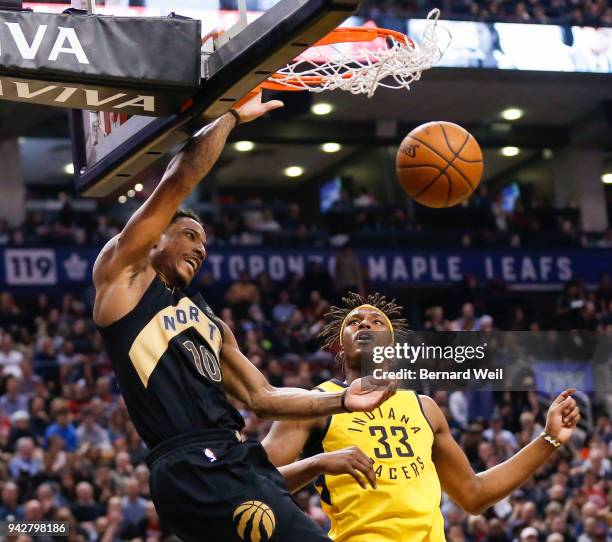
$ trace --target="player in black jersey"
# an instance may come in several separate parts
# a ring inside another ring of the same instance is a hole
[[[180,204],[211,169],[218,158],[232,129],[239,122],[249,122],[284,104],[275,100],[263,104],[260,95],[210,124],[173,159],[156,189],[129,221],[121,233],[106,244],[95,262],[93,277],[96,293],[94,318],[104,340],[123,395],[137,431],[152,450],[148,460],[151,471],[151,494],[161,519],[185,542],[275,541],[314,542],[329,540],[299,509],[286,490],[282,477],[270,463],[259,442],[241,442],[242,416],[228,403],[226,392],[243,401],[260,417],[275,419],[305,419],[343,412],[372,410],[394,393],[393,388],[366,391],[358,381],[342,392],[335,393],[273,388],[241,352],[229,327],[215,316],[200,295],[188,296],[183,289],[196,274],[206,256],[206,236],[200,220],[192,213],[178,210]]]

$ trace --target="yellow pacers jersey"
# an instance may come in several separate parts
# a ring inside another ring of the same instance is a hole
[[[331,520],[330,537],[336,542],[441,542],[445,540],[443,518],[440,511],[441,487],[431,456],[434,434],[424,415],[417,393],[400,389],[396,394],[377,409],[369,413],[348,413],[331,416],[320,444],[324,452],[336,451],[354,445],[375,461],[374,468],[377,478],[377,489],[362,489],[350,475],[324,476],[317,481],[323,508]],[[347,385],[335,379],[317,387],[325,391],[340,391]]]

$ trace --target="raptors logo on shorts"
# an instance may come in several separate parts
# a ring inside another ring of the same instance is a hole
[[[270,540],[275,528],[275,517],[273,512],[268,505],[260,501],[250,500],[239,505],[235,510],[233,514],[233,519],[237,532],[241,539],[247,542],[266,542]]]

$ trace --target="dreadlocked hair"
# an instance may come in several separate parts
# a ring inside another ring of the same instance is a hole
[[[323,338],[323,349],[332,350],[334,346],[339,340],[339,334],[345,319],[353,310],[362,305],[366,304],[371,305],[385,314],[389,319],[393,327],[394,334],[396,334],[408,331],[409,327],[406,319],[400,318],[402,307],[395,303],[395,299],[389,300],[383,295],[378,293],[370,294],[365,297],[353,292],[349,292],[347,296],[342,298],[342,307],[332,306],[326,316],[327,323],[319,334],[319,338]],[[340,352],[337,356],[339,362]]]

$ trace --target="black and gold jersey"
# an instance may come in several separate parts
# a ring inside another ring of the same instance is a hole
[[[156,276],[135,308],[119,320],[108,326],[99,328],[130,415],[136,429],[150,449],[168,438],[203,429],[222,428],[239,431],[244,425],[241,415],[228,401],[222,382],[220,352],[223,338],[220,323],[200,294],[189,296],[179,288],[170,289]]]

